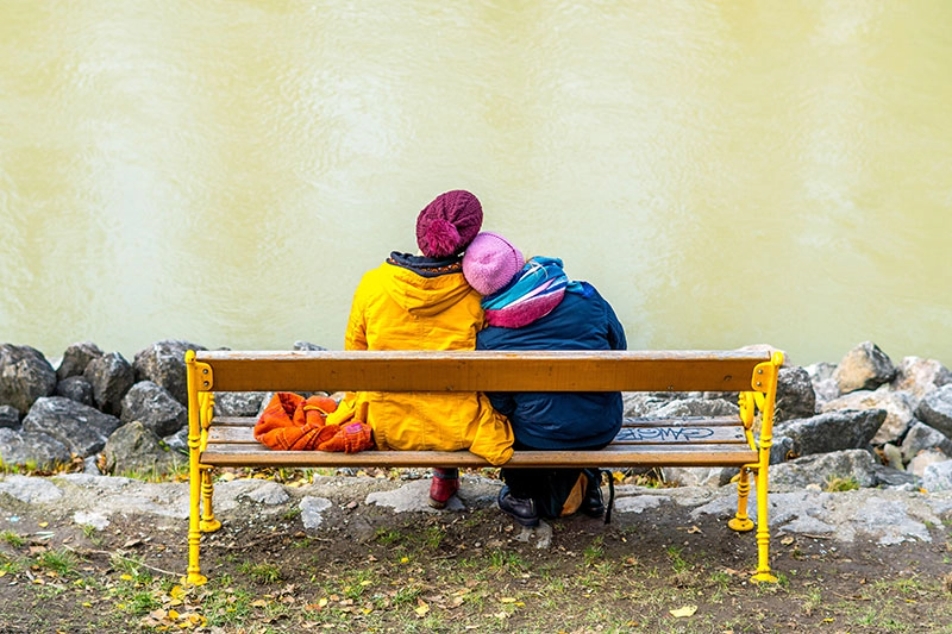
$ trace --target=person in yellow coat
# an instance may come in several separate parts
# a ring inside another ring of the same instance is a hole
[[[452,190],[439,195],[419,213],[416,225],[417,242],[422,255],[393,252],[382,265],[365,273],[354,294],[344,342],[346,350],[475,350],[477,333],[484,325],[480,297],[463,276],[461,255],[479,232],[482,222],[482,207],[476,196],[465,190]],[[468,450],[496,466],[507,462],[512,455],[513,433],[507,418],[497,412],[483,393],[417,393],[347,392],[336,410],[328,416],[327,424],[341,424],[355,418],[372,426],[376,446],[382,450]],[[434,469],[429,504],[442,509],[459,488],[457,469]]]

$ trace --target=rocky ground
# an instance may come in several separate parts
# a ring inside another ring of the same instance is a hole
[[[461,496],[442,512],[424,505],[428,479],[412,472],[327,477],[306,473],[225,473],[216,485],[215,504],[223,529],[202,539],[202,566],[210,581],[200,588],[180,584],[187,564],[187,484],[70,474],[47,478],[7,475],[0,483],[0,632],[172,631],[223,632],[373,631],[656,632],[952,632],[952,555],[947,527],[952,523],[952,494],[878,489],[831,492],[813,488],[771,495],[772,561],[778,584],[752,584],[748,578],[757,561],[755,535],[734,533],[725,526],[737,499],[732,488],[618,486],[612,523],[577,517],[547,523],[530,532],[513,525],[493,505],[499,484],[490,471],[466,474]]]

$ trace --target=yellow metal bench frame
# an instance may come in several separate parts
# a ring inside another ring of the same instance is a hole
[[[272,352],[248,351],[187,351],[186,356],[189,419],[190,495],[187,572],[182,581],[196,585],[207,582],[200,568],[201,535],[219,530],[222,523],[214,517],[212,469],[221,466],[270,467],[397,467],[456,466],[464,468],[490,467],[489,463],[469,452],[369,451],[353,454],[313,451],[273,451],[255,442],[250,432],[255,420],[214,417],[215,392],[327,391],[360,390],[409,392],[506,391],[737,392],[740,417],[689,419],[626,419],[627,437],[600,451],[516,451],[507,468],[576,467],[720,466],[737,468],[738,507],[728,527],[742,533],[755,528],[747,513],[751,473],[756,476],[758,565],[753,581],[776,582],[769,564],[768,473],[778,371],[784,360],[780,351],[603,351],[435,352],[431,351],[359,352],[312,351]]]

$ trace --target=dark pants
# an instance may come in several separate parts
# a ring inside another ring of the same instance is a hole
[[[532,498],[536,500],[538,505],[544,508],[553,505],[549,501],[553,493],[563,490],[568,490],[575,484],[583,470],[578,468],[538,469],[533,468],[525,469],[501,468],[501,476],[513,496],[519,498]],[[580,451],[591,450],[600,450],[610,443],[602,443],[597,445],[582,445],[572,448]],[[513,444],[515,450],[541,450],[521,443],[517,440]]]

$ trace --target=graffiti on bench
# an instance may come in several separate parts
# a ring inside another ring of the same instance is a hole
[[[714,436],[714,430],[709,427],[688,427],[672,426],[670,427],[652,427],[622,428],[616,437],[614,441],[649,441],[672,442],[689,442]]]

